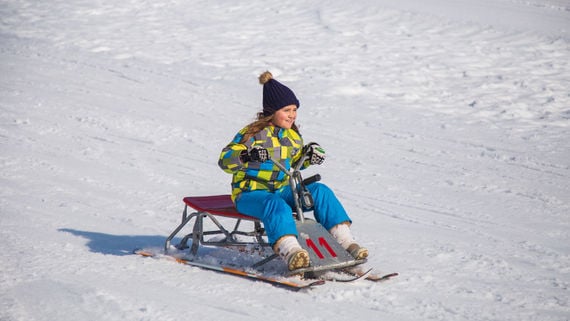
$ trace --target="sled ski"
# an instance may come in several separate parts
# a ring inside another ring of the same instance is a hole
[[[380,274],[375,274],[373,273],[367,276],[366,277],[365,279],[370,281],[377,282],[381,282],[386,281],[398,276],[400,274],[398,273],[395,272],[391,273],[382,275]]]
[[[386,281],[393,278],[398,276],[400,274],[395,272],[386,274],[381,274],[373,272],[373,268],[367,269],[362,266],[354,266],[356,267],[347,268],[341,271],[344,273],[370,281],[375,282],[379,282]]]
[[[200,268],[242,277],[256,280],[271,284],[280,287],[295,291],[305,289],[324,284],[326,280],[316,279],[303,279],[299,277],[290,277],[266,275],[257,271],[248,271],[244,269],[221,265],[210,264],[191,260],[191,259],[169,255],[161,255],[148,250],[139,249],[134,251],[134,254],[140,255],[144,257],[151,257],[157,259],[165,259],[179,263]]]
[[[343,270],[339,270],[325,271],[322,273],[311,273],[305,276],[309,278],[319,279],[324,281],[328,281],[346,283],[353,282],[361,279],[365,279],[368,274],[372,271],[371,267],[369,270],[362,274],[351,273],[347,273],[347,272]]]
[[[359,280],[364,280],[374,282],[379,282],[386,281],[395,277],[399,275],[398,273],[380,274],[373,272],[373,268],[365,268],[361,266],[352,267],[338,270],[326,271],[320,274],[316,273],[305,275],[305,277],[310,278],[314,278],[323,280],[327,281],[338,282],[353,282]]]

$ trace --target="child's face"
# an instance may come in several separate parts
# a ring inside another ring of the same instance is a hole
[[[297,114],[297,106],[293,104],[284,107],[275,112],[273,116],[272,122],[275,126],[286,129],[290,129],[295,121]]]

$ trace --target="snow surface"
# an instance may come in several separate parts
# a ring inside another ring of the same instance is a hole
[[[433,320],[570,320],[570,3],[565,0],[530,0],[272,1],[18,0],[0,0],[0,214],[0,320]],[[216,166],[220,149],[260,110],[261,90],[255,76],[267,69],[296,92],[301,102],[298,121],[306,141],[317,141],[328,150],[325,165],[307,171],[318,172],[335,191],[355,221],[353,228],[359,240],[371,250],[370,264],[380,271],[401,273],[400,277],[387,283],[330,283],[306,292],[292,292],[261,283],[186,266],[129,255],[135,247],[159,246],[180,220],[183,196],[229,193],[230,177]]]

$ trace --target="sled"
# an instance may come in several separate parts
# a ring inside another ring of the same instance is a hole
[[[287,174],[295,205],[291,214],[295,219],[300,245],[309,253],[310,263],[309,267],[288,271],[286,265],[272,249],[268,242],[262,222],[257,218],[237,211],[229,195],[191,196],[183,198],[184,206],[181,222],[166,239],[162,253],[153,249],[138,249],[133,252],[139,255],[161,259],[166,259],[187,265],[257,280],[294,290],[306,289],[322,284],[327,281],[349,282],[362,279],[376,282],[388,280],[399,274],[393,273],[384,275],[371,273],[372,269],[364,268],[365,259],[356,259],[342,247],[324,227],[313,219],[305,218],[304,211],[310,212],[314,204],[312,197],[306,186],[321,179],[318,174],[303,180],[299,169],[308,157],[305,153],[301,158],[289,171],[278,161],[271,159],[275,166]],[[174,240],[179,240],[176,245],[172,244]]]
[[[214,195],[210,196],[191,196],[183,198],[184,206],[181,222],[167,238],[164,245],[164,251],[167,255],[174,247],[175,251],[188,250],[189,255],[196,257],[200,248],[206,246],[233,248],[238,250],[249,249],[256,249],[259,253],[263,253],[261,259],[244,268],[258,270],[263,270],[266,264],[279,257],[271,249],[266,237],[262,222],[256,218],[237,211],[229,195]],[[299,243],[309,254],[311,263],[309,267],[287,272],[291,275],[308,273],[313,275],[326,271],[343,269],[365,263],[366,259],[356,260],[346,251],[322,225],[312,219],[305,218],[303,209],[310,210],[313,206],[313,200],[306,186],[321,179],[318,174],[303,180],[301,176],[300,168],[308,155],[303,155],[290,172],[280,162],[270,159],[273,163],[289,176],[289,186],[293,192],[295,208],[291,214],[295,219],[299,237]],[[173,247],[172,243],[173,239],[182,234],[181,240]],[[183,229],[190,232],[182,233]]]
[[[260,220],[237,211],[232,202],[230,195],[216,195],[212,196],[184,197],[184,209],[182,215],[182,221],[165,241],[164,250],[167,255],[172,249],[172,240],[187,226],[191,228],[191,232],[183,236],[179,243],[174,246],[177,250],[189,249],[189,254],[196,256],[201,246],[208,246],[233,247],[237,250],[247,248],[252,249],[267,248],[267,252],[271,252],[270,246],[265,237],[265,231]],[[290,272],[294,274],[339,269],[365,263],[366,259],[356,260],[345,250],[335,240],[320,224],[313,220],[304,218],[303,222],[297,218],[296,223],[299,235],[299,242],[303,248],[307,250],[310,256],[311,266]],[[257,269],[274,259],[278,258],[278,255],[272,253],[250,266]],[[232,228],[227,228],[221,223],[220,218],[230,219],[234,221]],[[248,230],[243,229],[244,220],[254,226]],[[246,236],[253,240],[243,240],[238,236]],[[210,221],[211,228],[206,228],[206,221]],[[195,210],[189,214],[189,209]],[[191,245],[187,244],[191,241]]]

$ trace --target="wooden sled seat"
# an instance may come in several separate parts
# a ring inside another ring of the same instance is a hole
[[[213,196],[197,196],[185,197],[183,200],[185,204],[194,209],[200,212],[205,212],[209,213],[213,215],[217,215],[231,218],[249,220],[254,221],[258,221],[258,219],[254,217],[243,214],[238,212],[233,203],[230,195],[215,195]]]

